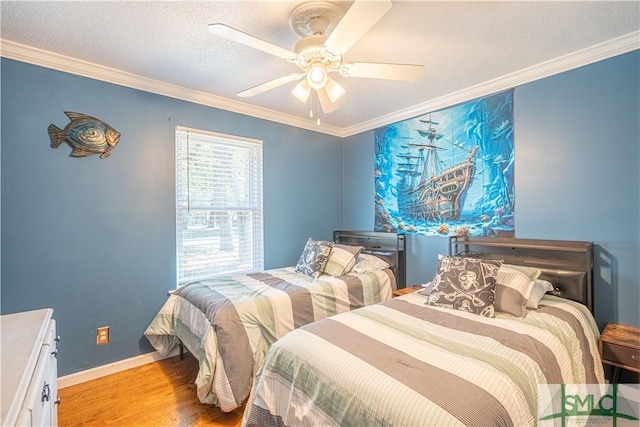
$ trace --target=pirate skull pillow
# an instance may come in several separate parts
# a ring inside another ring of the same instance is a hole
[[[464,311],[487,317],[494,317],[495,313],[494,303],[497,273],[503,261],[446,256],[439,255],[438,269],[432,283],[433,290],[428,297],[426,304],[432,306],[436,306]]]

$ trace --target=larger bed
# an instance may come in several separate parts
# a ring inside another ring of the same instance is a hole
[[[320,425],[361,426],[395,425],[400,426],[444,426],[453,425],[500,426],[525,426],[537,424],[538,384],[604,383],[604,375],[597,348],[598,330],[592,314],[592,248],[590,243],[513,239],[451,238],[449,256],[441,256],[434,284],[427,289],[316,322],[294,331],[272,345],[255,380],[243,419],[244,426]],[[482,264],[488,277],[494,268],[497,285],[506,281],[504,273],[527,278],[513,288],[496,290],[493,302],[499,309],[483,307],[481,292],[474,294],[469,305],[447,300],[452,295],[444,292],[453,276],[465,278],[459,290],[472,293],[476,289],[469,278],[482,273],[474,267]],[[534,282],[539,282],[544,291],[533,297]]]
[[[178,345],[183,346],[199,360],[199,370],[195,383],[200,402],[218,405],[224,411],[230,411],[242,405],[249,393],[252,380],[263,360],[267,350],[272,343],[294,329],[324,318],[390,299],[397,286],[404,287],[404,236],[396,234],[341,231],[335,233],[326,264],[317,272],[307,271],[310,253],[321,259],[321,254],[307,248],[316,249],[327,242],[309,239],[297,266],[273,269],[258,273],[228,276],[186,284],[170,294],[168,299],[147,328],[145,335],[156,350],[162,355],[167,355]]]

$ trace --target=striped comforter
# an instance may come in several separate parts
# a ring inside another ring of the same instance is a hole
[[[224,411],[230,411],[240,406],[249,394],[252,380],[261,364],[270,345],[292,330],[317,320],[389,299],[396,285],[394,275],[389,269],[362,274],[354,274],[338,277],[323,275],[316,279],[295,272],[293,266],[255,274],[231,276],[196,282],[183,286],[172,293],[146,330],[145,335],[156,350],[162,355],[168,355],[180,341],[199,361],[199,371],[195,382],[200,402],[218,405]]]
[[[604,375],[597,348],[598,330],[590,312],[582,305],[546,295],[538,309],[521,318],[498,314],[496,318],[488,318],[444,308],[424,306],[425,297],[416,292],[383,303],[346,313],[308,325],[289,334],[271,347],[254,383],[243,419],[244,426],[423,426],[527,426],[537,424],[537,384],[586,383],[604,383]]]

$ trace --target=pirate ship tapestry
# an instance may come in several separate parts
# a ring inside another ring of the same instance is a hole
[[[375,129],[375,230],[426,235],[513,236],[515,227],[514,218],[514,151],[513,128],[513,91],[509,90],[443,110],[428,113],[422,116]]]

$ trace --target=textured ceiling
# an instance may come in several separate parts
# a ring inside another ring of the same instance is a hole
[[[290,93],[295,83],[290,83],[251,98],[238,98],[235,93],[280,76],[298,71],[296,66],[276,57],[208,33],[207,24],[220,22],[292,51],[299,37],[288,25],[289,12],[301,2],[283,1],[143,1],[66,1],[62,2],[2,1],[0,34],[3,41],[16,43],[228,99],[232,103],[247,104],[286,116],[307,118],[310,107],[296,100]],[[543,2],[504,1],[500,2],[466,1],[394,1],[392,9],[344,55],[346,61],[412,63],[425,65],[425,75],[415,83],[374,79],[335,77],[347,90],[338,110],[321,118],[324,124],[339,129],[354,128],[451,94],[623,36],[638,37],[640,26],[640,2],[559,1]],[[352,2],[338,2],[346,11]]]

